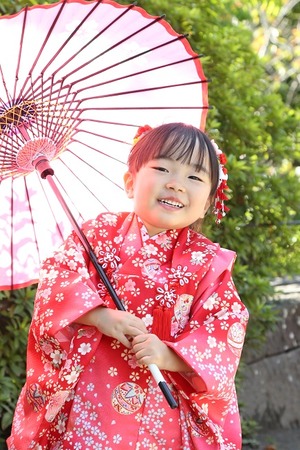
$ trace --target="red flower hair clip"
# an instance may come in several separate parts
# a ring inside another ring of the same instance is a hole
[[[135,145],[140,139],[142,137],[149,131],[151,131],[153,128],[148,125],[143,125],[145,126],[140,126],[137,131],[134,137],[133,141],[133,145]]]
[[[216,153],[219,163],[219,180],[218,187],[216,193],[214,205],[214,209],[213,211],[216,217],[216,223],[220,223],[222,219],[230,209],[223,203],[228,200],[228,198],[224,191],[228,190],[229,188],[227,184],[228,176],[227,170],[225,166],[227,162],[226,156],[218,146],[213,139],[211,141],[215,149]]]

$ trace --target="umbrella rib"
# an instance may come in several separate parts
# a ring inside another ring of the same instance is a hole
[[[96,152],[97,153],[107,157],[108,158],[123,164],[125,164],[124,162],[108,154],[103,152],[92,146],[78,139],[72,138],[72,142],[76,142]],[[88,133],[94,136],[100,137],[104,139],[110,140],[116,142],[122,143],[123,144],[132,145],[132,143],[130,143],[116,139],[111,137],[90,132]],[[73,152],[72,151],[68,149],[69,152],[73,154]],[[74,156],[78,156],[76,155],[74,154]]]
[[[71,61],[77,56],[94,41],[97,39],[115,23],[119,20],[135,6],[137,2],[135,2],[127,6],[125,10],[105,27],[89,41],[67,60],[57,69],[53,73],[54,76]],[[78,30],[82,25],[88,16],[77,26],[77,27],[70,36],[68,40],[64,44],[59,51],[63,48],[70,39],[75,35]],[[105,52],[98,55],[85,63],[82,67],[84,67],[110,50],[108,48]],[[57,53],[46,67],[47,69],[53,61],[57,56],[59,52]],[[79,69],[77,69],[67,75],[68,77]]]
[[[79,89],[76,92],[76,94],[83,92],[94,87],[102,86],[106,84],[110,84],[114,82],[119,81],[123,79],[129,78],[147,73],[182,63],[192,60],[198,59],[201,55],[197,55],[178,61],[174,61],[174,62],[151,68],[131,74],[130,74],[100,83]],[[171,85],[159,86],[150,88],[146,88],[138,90],[128,91],[121,92],[108,94],[100,96],[87,97],[83,99],[77,101],[80,103],[84,100],[89,100],[97,98],[103,98],[129,94],[141,92],[145,92],[151,90],[165,89],[170,88],[202,83],[202,84],[211,82],[207,77],[206,79],[175,84]],[[69,91],[75,84],[85,80],[92,76],[97,75],[105,71],[103,70],[78,80],[72,84],[68,86]],[[60,97],[58,93],[63,89],[61,85],[60,88],[51,92],[54,94],[58,94],[56,98],[58,101]],[[66,97],[66,94],[62,94],[63,97]],[[107,70],[113,67],[115,66],[110,66]]]
[[[2,71],[2,67],[0,64],[0,71],[2,83],[5,90],[8,102],[10,102],[10,96],[8,91],[6,82],[4,78],[3,69]],[[0,100],[3,106],[7,105],[6,104],[6,103],[1,97]]]
[[[28,6],[26,6],[24,10],[24,16],[22,24],[22,28],[20,40],[18,56],[18,60],[17,64],[16,73],[15,79],[14,90],[13,98],[15,99],[16,97],[17,83],[19,79],[19,73],[21,60],[23,45],[25,29],[26,24],[27,20]]]
[[[30,201],[30,197],[29,195],[28,188],[26,180],[26,177],[24,177],[24,183],[26,195],[27,202],[31,220],[31,223],[33,231],[35,243],[39,260],[39,265],[41,261],[41,259],[39,245],[38,241],[34,224],[34,220],[33,216],[32,209]]]
[[[146,88],[141,89],[131,90],[121,92],[117,92],[108,94],[84,98],[79,102],[95,99],[115,97],[124,95],[133,94],[144,92],[150,92],[155,90],[166,89],[170,88],[187,86],[191,85],[208,83],[210,81],[207,79],[203,80],[200,80],[188,82],[169,85],[165,85]]]
[[[56,140],[58,140],[62,133],[64,128],[61,125],[68,110],[64,108],[67,104],[66,99],[70,93],[70,86],[66,93],[62,95],[64,101],[61,105],[59,102],[60,94],[62,91],[62,83],[59,84],[59,89],[54,92],[53,89],[54,84],[53,82],[53,78],[52,76],[51,81],[49,96],[49,108],[51,108],[51,113],[48,112],[47,117],[46,130],[51,130],[52,135],[55,135]],[[58,106],[63,108],[64,114],[59,114],[59,120],[55,120],[56,114],[60,112]],[[60,131],[59,135],[54,134],[58,126]],[[73,96],[74,98],[74,93]]]
[[[69,152],[79,160],[90,168],[94,170],[98,175],[100,175],[107,180],[120,189],[124,191],[124,189],[119,185],[112,180],[102,172],[98,170],[92,165],[78,155],[74,153],[75,152],[69,150]],[[113,157],[110,157],[110,158],[115,160],[125,165],[125,163]],[[90,146],[87,146],[85,143],[84,145],[98,152],[97,150]],[[78,141],[76,142],[80,143],[82,142]],[[104,156],[108,156],[110,155],[106,155]]]
[[[73,38],[77,32],[88,18],[102,2],[102,0],[99,0],[92,9],[81,21],[66,40],[56,52],[50,60],[42,70],[42,74],[46,71],[59,55],[62,50],[67,44]],[[53,77],[63,68],[87,47],[91,43],[96,39],[107,29],[114,23],[135,6],[135,2],[126,8],[122,13],[102,30],[92,39],[73,55],[63,64],[57,69],[53,73],[50,77]],[[30,72],[32,71],[36,64],[51,34],[60,15],[61,9],[57,15],[50,28],[45,40]],[[88,64],[101,55],[101,54],[96,57],[82,66],[83,67]],[[37,79],[32,83],[35,85],[39,78],[35,78]],[[64,5],[68,0],[63,0]],[[26,96],[27,92],[22,95]],[[78,70],[76,68],[75,72]],[[66,75],[69,76],[70,74]]]
[[[43,72],[45,72],[55,60],[60,53],[63,49],[70,41],[86,21],[94,12],[102,2],[102,0],[97,1],[94,6],[82,20],[68,37],[57,51],[52,57],[46,65],[43,70]],[[85,46],[76,53],[71,57],[59,68],[55,71],[54,71],[52,75],[55,76],[57,72],[67,64],[85,48]],[[94,38],[87,44],[85,45],[88,45],[96,38]]]
[[[38,104],[38,114],[42,121],[31,122],[31,133],[36,136],[42,135],[47,136],[55,136],[55,141],[58,142],[65,134],[65,130],[70,128],[77,119],[74,115],[78,116],[78,110],[73,105],[76,94],[76,92],[71,93],[71,84],[67,87],[63,87],[61,82],[58,89],[53,89],[54,85],[52,76],[50,85],[48,88],[47,100],[44,99],[45,93],[43,89],[41,93],[42,97]],[[41,74],[41,83],[43,86],[43,77]],[[68,89],[64,94],[62,91],[63,89]],[[69,111],[72,114],[68,115]],[[71,110],[71,105],[73,106]]]
[[[72,87],[79,83],[88,79],[95,76],[105,72],[127,62],[129,62],[137,58],[146,54],[162,48],[163,47],[174,43],[185,38],[185,35],[180,35],[175,38],[139,53],[102,69],[87,76],[77,80],[71,84]],[[180,61],[171,62],[164,65],[158,66],[141,71],[101,83],[98,83],[90,86],[85,89],[90,89],[92,87],[100,86],[109,83],[138,75],[171,66],[182,62],[186,62],[190,60],[194,60],[203,56],[196,54]],[[44,83],[39,85],[39,90],[34,91],[33,94],[37,95],[41,92],[43,94],[49,90],[41,89]],[[69,74],[61,80],[62,85],[70,74]],[[53,75],[45,81],[53,80]],[[76,69],[79,70],[83,67],[83,65]],[[59,89],[55,90],[57,91],[52,91],[55,93],[59,91]],[[77,91],[82,92],[84,88]]]
[[[49,125],[53,135],[55,135],[57,140],[62,136],[65,128],[70,128],[69,123],[74,122],[73,115],[76,111],[76,108],[71,109],[70,107],[75,99],[76,93],[71,94],[73,99],[66,101],[70,94],[71,85],[67,91],[67,92],[63,97],[65,101],[61,105],[58,101],[60,97],[59,95],[53,100],[53,104],[50,106],[53,108],[54,114],[50,115],[49,120]],[[59,115],[59,120],[55,120],[57,112]],[[61,92],[62,86],[61,84],[59,89],[58,94]],[[52,98],[53,93],[51,88],[50,98]],[[72,111],[71,116],[67,115],[69,111]],[[67,103],[69,103],[69,108],[66,107]],[[61,125],[65,122],[65,126]],[[58,132],[55,131],[58,129]]]
[[[62,11],[66,4],[68,0],[62,0],[60,9],[59,10],[52,23],[46,36],[34,61],[29,71],[29,72],[28,76],[23,85],[18,96],[21,97],[24,95],[23,92],[27,83],[28,79],[30,78],[33,71],[40,57],[43,52],[57,22],[62,12]],[[39,79],[37,78],[35,82],[33,84]]]
[[[139,126],[138,124],[126,123],[122,122],[108,121],[98,119],[94,119],[90,118],[89,121],[90,122],[94,122],[103,124],[116,125],[124,126],[129,127],[138,128]],[[78,122],[78,124],[82,123],[84,120],[85,119],[80,119]],[[77,128],[76,131],[82,131]]]
[[[38,177],[41,188],[42,189],[46,199],[48,206],[49,210],[50,210],[55,223],[61,239],[62,242],[64,238],[64,237],[63,233],[60,226],[59,227],[59,223],[57,220],[54,211],[52,207],[52,203],[49,199],[47,194],[44,188],[44,184],[41,182],[41,178],[39,177]]]
[[[64,79],[65,80],[72,75],[77,72],[77,71],[82,69],[104,55],[122,44],[143,31],[150,27],[164,18],[164,15],[157,17],[151,22],[137,30],[136,31],[117,42],[113,45],[93,58],[83,64],[70,72],[63,77]],[[60,69],[66,66],[66,64],[63,64]],[[97,73],[91,75],[95,75],[99,72],[95,72]],[[128,10],[125,11],[128,12]],[[78,80],[81,81],[83,80]]]
[[[152,72],[179,64],[183,63],[200,58],[202,56],[198,55],[196,55],[185,59],[177,61],[172,62],[158,66],[150,68],[119,77],[99,83],[77,90],[77,93],[79,93],[89,89],[114,83],[114,82],[130,78]],[[205,82],[205,81],[209,82],[211,80],[206,79],[202,81]],[[106,69],[97,73],[98,74],[104,72]],[[110,68],[115,66],[115,65],[108,68],[107,69],[111,69]]]
[[[187,110],[208,109],[212,109],[212,107],[208,105],[206,106],[185,106],[179,105],[181,106],[151,106],[141,107],[143,106],[127,107],[124,106],[120,107],[108,107],[88,108],[82,109],[82,113],[84,111],[99,111],[114,110],[118,111],[125,110],[163,110],[178,109]],[[84,118],[80,120],[83,121],[89,121],[89,119],[84,119]]]
[[[107,210],[109,210],[94,193],[94,192],[89,189],[87,185],[83,182],[81,178],[77,176],[77,175],[61,158],[57,158],[72,174],[80,183],[81,185],[85,187],[88,192],[92,195],[101,206]],[[70,153],[72,154],[78,159],[83,162],[91,168],[95,170],[99,175],[104,175],[92,166],[88,164],[85,160],[83,160],[71,151]],[[73,206],[77,209],[74,203],[71,199],[67,193],[60,180],[57,179],[57,176],[56,179],[59,183],[62,189],[64,190],[65,194],[69,199]],[[79,211],[78,211],[79,214],[81,218],[81,215]],[[117,187],[121,188],[117,184]],[[110,179],[109,181],[113,183]]]
[[[150,53],[181,40],[185,39],[187,37],[184,35],[180,35],[175,38],[165,42],[156,46],[143,51],[135,55],[133,55],[123,60],[113,64],[89,75],[80,79],[76,80],[77,81],[72,84],[75,85],[87,79],[92,77],[103,73],[107,71],[123,64],[131,61],[137,58],[146,54]],[[177,62],[171,62],[164,65],[159,66],[145,70],[146,71],[137,72],[137,74],[143,73],[150,72],[157,69],[167,67],[180,62],[182,61],[176,61]],[[196,54],[190,58],[187,58],[181,62],[187,61],[191,59],[197,59],[202,56]],[[118,79],[127,78],[130,76],[134,76],[136,74],[131,74]],[[102,85],[106,83],[99,83],[93,86]],[[83,68],[81,66],[79,69]],[[107,81],[109,82],[105,82],[108,83],[111,81]]]
[[[16,168],[15,157],[16,153],[18,152],[19,146],[23,144],[20,135],[16,134],[10,135],[2,132],[2,143],[0,153],[0,157],[1,167],[6,171],[6,175],[12,172],[11,168]],[[19,140],[19,145],[18,143]]]

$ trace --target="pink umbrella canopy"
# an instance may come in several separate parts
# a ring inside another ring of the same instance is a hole
[[[138,127],[147,124],[152,126],[175,121],[183,121],[204,129],[208,106],[207,95],[207,83],[198,56],[191,48],[185,36],[176,33],[163,17],[154,17],[135,5],[124,6],[109,0],[97,1],[68,0],[49,5],[39,5],[25,9],[15,15],[0,17],[0,41],[6,44],[1,46],[0,61],[0,289],[17,289],[37,282],[41,261],[60,245],[73,227],[53,190],[40,176],[35,164],[42,155],[46,156],[55,172],[53,178],[78,223],[94,217],[101,211],[113,211],[130,210],[133,206],[124,193],[122,178],[126,168],[127,156]]]

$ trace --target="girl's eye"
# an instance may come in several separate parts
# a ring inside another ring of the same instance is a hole
[[[189,176],[190,179],[202,182],[203,181],[202,178],[199,177],[195,175],[191,176]]]
[[[167,172],[167,169],[163,167],[159,166],[154,166],[152,167],[155,171],[156,170],[164,172]]]

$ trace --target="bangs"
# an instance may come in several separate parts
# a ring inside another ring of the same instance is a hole
[[[175,135],[170,137],[162,148],[154,158],[161,158],[172,159],[180,162],[184,164],[190,164],[194,166],[196,171],[199,172],[201,171],[205,162],[209,158],[209,153],[206,145],[201,146],[199,141],[196,136],[191,136],[188,138],[181,134],[179,136]],[[201,148],[201,151],[198,149]]]
[[[204,166],[209,170],[212,187],[211,192],[211,196],[215,195],[219,179],[219,165],[215,150],[210,140],[206,134],[193,126],[182,123],[171,123],[164,124],[145,133],[132,148],[128,160],[128,168],[132,173],[136,173],[149,161],[153,159],[166,158],[182,162],[184,164],[191,164],[197,172],[201,172]]]

